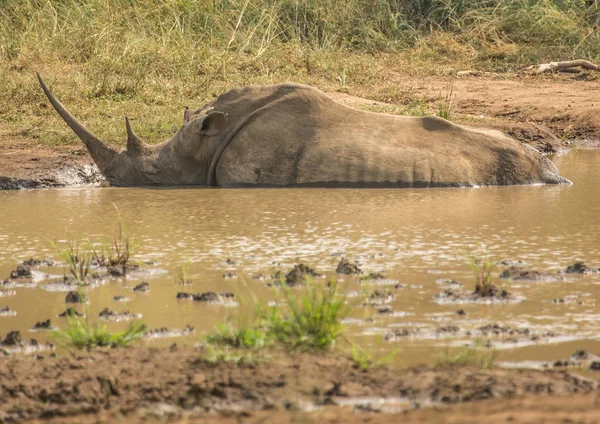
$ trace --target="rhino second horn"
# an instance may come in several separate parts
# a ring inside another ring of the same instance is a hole
[[[44,92],[52,105],[61,117],[83,142],[94,161],[101,171],[105,170],[112,161],[117,155],[117,151],[106,144],[99,138],[92,133],[71,114],[54,95],[50,89],[48,88],[40,74],[36,73],[37,77]]]
[[[138,154],[143,153],[147,150],[149,146],[140,139],[135,133],[132,128],[128,117],[125,117],[126,122],[127,136],[127,151],[132,154]]]

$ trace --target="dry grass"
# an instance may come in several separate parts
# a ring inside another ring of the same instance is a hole
[[[235,86],[293,81],[310,84],[329,91],[340,90],[391,103],[399,107],[392,113],[405,113],[409,105],[422,101],[401,85],[401,74],[448,74],[461,69],[503,70],[552,59],[587,58],[595,61],[600,53],[598,5],[574,0],[418,0],[338,1],[294,0],[230,0],[224,3],[204,0],[147,0],[135,2],[120,0],[61,1],[17,0],[3,3],[0,16],[0,138],[32,144],[80,146],[76,138],[49,107],[33,75],[38,70],[65,104],[98,135],[114,144],[125,144],[124,115],[131,116],[137,132],[150,143],[162,141],[181,125],[184,106],[199,106],[222,92]],[[436,113],[437,103],[426,107]]]

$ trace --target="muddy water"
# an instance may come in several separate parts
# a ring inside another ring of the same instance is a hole
[[[508,282],[508,290],[523,299],[517,304],[437,304],[433,297],[445,288],[435,281],[443,277],[461,282],[471,291],[474,279],[466,261],[469,250],[481,256],[484,250],[492,260],[524,260],[528,268],[554,273],[581,259],[591,266],[600,267],[600,197],[597,184],[600,179],[600,151],[582,151],[554,158],[563,175],[573,180],[574,186],[503,187],[466,189],[395,189],[367,190],[341,189],[130,189],[98,188],[0,192],[0,280],[5,279],[20,262],[31,257],[59,259],[50,240],[84,239],[97,240],[108,235],[117,218],[114,204],[140,244],[135,257],[140,261],[154,261],[150,274],[131,276],[89,290],[89,316],[96,317],[102,308],[142,314],[149,327],[181,328],[188,324],[197,328],[194,336],[169,341],[193,343],[238,308],[176,300],[176,292],[233,291],[240,299],[248,299],[250,291],[261,297],[273,297],[263,281],[250,279],[258,273],[269,274],[278,269],[289,270],[295,263],[304,262],[323,272],[333,272],[341,256],[361,262],[363,271],[384,271],[390,281],[370,285],[395,296],[389,303],[393,315],[379,315],[377,306],[357,307],[348,328],[352,339],[380,353],[400,349],[399,358],[406,364],[434,360],[447,346],[461,346],[479,339],[499,349],[501,361],[538,361],[564,359],[580,348],[600,352],[600,312],[596,304],[600,293],[600,275],[572,276],[557,282]],[[38,321],[50,318],[54,326],[64,325],[64,320],[56,315],[65,310],[65,292],[51,291],[43,274],[33,286],[11,288],[16,294],[0,297],[0,307],[9,306],[17,315],[0,317],[0,335],[17,328],[28,337],[44,340],[48,333],[28,331]],[[530,333],[498,337],[478,333],[478,328],[488,324],[529,329]],[[175,267],[189,261],[192,286],[182,287],[175,283]],[[365,286],[351,277],[343,277],[348,290],[360,292]],[[131,289],[143,280],[148,282],[151,290],[144,294]],[[39,272],[61,276],[64,270],[60,267],[41,268]],[[392,340],[384,341],[385,335],[397,330],[406,332]],[[224,272],[235,271],[240,278],[223,279]],[[113,300],[118,294],[132,299],[124,304]],[[448,331],[438,331],[447,325],[459,328]],[[505,267],[497,266],[493,274],[498,275]],[[159,344],[167,341],[152,340],[144,343]],[[467,316],[455,315],[462,308]]]

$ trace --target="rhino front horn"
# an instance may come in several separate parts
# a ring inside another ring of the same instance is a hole
[[[54,95],[50,89],[48,88],[40,74],[36,73],[38,79],[42,88],[53,107],[67,124],[76,134],[81,139],[85,145],[92,158],[101,171],[104,171],[112,161],[118,154],[116,150],[106,144],[91,132],[70,113]]]

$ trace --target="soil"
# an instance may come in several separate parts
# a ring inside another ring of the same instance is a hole
[[[422,77],[399,75],[400,89],[404,94],[400,100],[385,97],[385,90],[371,87],[355,87],[351,94],[336,92],[330,94],[333,99],[347,105],[360,108],[398,106],[408,99],[419,99],[435,104],[441,93],[452,83],[454,112],[457,122],[473,126],[493,127],[546,152],[560,152],[575,146],[586,147],[600,147],[600,103],[596,95],[600,84],[598,80],[586,80],[586,74],[562,74],[543,76],[533,76],[523,73],[490,74],[483,73],[477,76],[453,77],[442,76]],[[62,146],[48,147],[13,139],[2,139],[0,143],[0,189],[40,188],[97,184],[102,182],[103,178],[85,150],[78,146]]]
[[[37,419],[52,419],[63,423],[68,416],[71,422],[93,421],[110,422],[125,415],[127,422],[149,418],[164,419],[168,417],[180,419],[212,418],[222,423],[233,417],[255,423],[261,417],[281,417],[276,422],[289,422],[302,412],[317,408],[319,412],[307,416],[308,422],[321,422],[319,416],[347,416],[350,422],[364,422],[368,416],[376,422],[397,422],[397,418],[372,413],[356,414],[351,411],[383,411],[391,407],[413,422],[444,409],[444,418],[463,412],[460,408],[446,409],[447,405],[476,402],[473,406],[461,406],[471,413],[475,413],[485,400],[494,399],[492,411],[508,413],[494,407],[501,403],[518,402],[538,413],[545,413],[540,404],[563,402],[555,397],[578,394],[577,403],[588,403],[590,410],[598,411],[599,406],[587,401],[596,398],[598,383],[596,379],[566,371],[547,371],[457,368],[444,369],[428,368],[398,369],[376,368],[362,370],[350,359],[333,355],[275,355],[256,363],[238,364],[221,362],[213,364],[202,361],[198,349],[174,347],[167,349],[111,349],[66,355],[11,356],[0,361],[0,421],[8,422]],[[409,412],[432,405],[437,409]],[[529,402],[530,395],[536,395],[534,402]],[[347,411],[338,406],[349,405]],[[387,397],[388,404],[380,401]],[[574,415],[583,411],[572,410]]]

